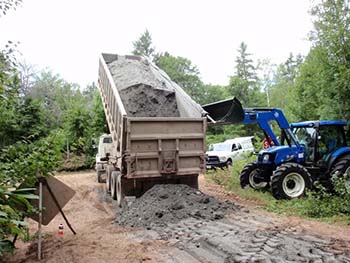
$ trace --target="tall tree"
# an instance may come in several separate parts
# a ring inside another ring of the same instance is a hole
[[[150,59],[153,59],[155,49],[152,45],[152,39],[151,35],[147,29],[146,30],[142,35],[141,35],[139,39],[133,42],[134,50],[131,52],[135,55],[139,55],[144,56]]]
[[[242,41],[238,50],[238,55],[235,60],[236,64],[236,75],[246,81],[256,81],[257,77],[256,71],[256,67],[253,65],[253,61],[251,58],[252,54],[247,52],[247,44],[243,42]]]
[[[301,68],[299,76],[296,81],[296,99],[299,100],[299,111],[300,117],[307,118],[343,118],[350,113],[350,102],[348,98],[350,91],[350,0],[324,0],[315,4],[311,10],[314,20],[314,29],[311,34],[310,38],[313,43],[312,49],[306,58],[304,64]],[[313,107],[310,111],[310,107]]]
[[[284,113],[290,121],[299,120],[294,113],[297,111],[296,107],[298,106],[293,96],[293,92],[295,85],[295,81],[299,73],[300,66],[302,62],[302,58],[301,55],[296,55],[296,56],[291,53],[288,58],[285,62],[278,65],[273,75],[273,79],[271,81],[269,89],[270,106],[271,106],[283,109]]]
[[[232,96],[236,96],[245,106],[261,105],[265,100],[263,100],[263,96],[259,90],[258,80],[257,76],[256,69],[251,58],[251,54],[247,52],[247,45],[242,41],[238,50],[238,55],[235,60],[236,64],[235,69],[235,74],[230,78],[229,89]]]

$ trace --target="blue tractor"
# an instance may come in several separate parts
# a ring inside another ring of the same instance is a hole
[[[248,124],[257,123],[262,130],[270,147],[263,150],[258,153],[257,161],[247,164],[242,171],[240,177],[240,183],[243,188],[249,186],[255,189],[259,189],[270,188],[275,198],[280,199],[287,199],[296,198],[304,195],[306,190],[314,185],[314,181],[319,181],[328,188],[332,188],[331,178],[334,176],[342,176],[346,175],[350,176],[350,149],[347,145],[345,133],[346,121],[311,121],[289,124],[281,109],[271,108],[247,108],[243,109],[240,102],[235,98],[234,99],[212,103],[202,107],[208,112],[209,118],[213,124],[230,124],[237,123]],[[281,132],[280,137],[276,136],[271,127],[272,120],[276,122]]]

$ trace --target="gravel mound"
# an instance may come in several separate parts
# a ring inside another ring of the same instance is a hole
[[[120,95],[127,113],[131,117],[180,117],[180,113],[178,109],[175,90],[167,84],[168,81],[155,72],[151,66],[147,61],[139,59],[132,59],[121,56],[118,59],[108,64],[108,66]]]
[[[119,93],[122,98],[123,103],[128,115],[128,116],[139,117],[180,117],[180,115],[177,106],[175,92],[167,91],[166,90],[154,89],[153,87],[143,84],[139,84],[120,91]]]
[[[187,218],[194,218],[200,220],[210,221],[222,219],[225,214],[238,210],[238,207],[234,203],[227,201],[223,202],[205,194],[196,189],[190,187],[186,185],[176,184],[163,184],[161,185],[156,185],[149,190],[142,196],[129,205],[123,207],[117,216],[116,222],[121,225],[125,225],[133,227],[144,227],[148,229],[155,227],[164,227],[169,224],[176,223]]]

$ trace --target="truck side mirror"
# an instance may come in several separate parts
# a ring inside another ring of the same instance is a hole
[[[95,149],[97,148],[97,145],[95,139],[92,139],[91,143],[92,141],[92,148]]]

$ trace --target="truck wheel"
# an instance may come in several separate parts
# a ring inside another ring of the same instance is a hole
[[[118,174],[120,174],[120,172],[118,171],[112,171],[111,176],[111,181],[110,186],[111,196],[113,200],[117,200],[117,182]]]
[[[116,176],[116,195],[117,205],[120,207],[122,207],[122,203],[124,199],[125,196],[122,184],[122,177],[120,172],[118,172]]]
[[[108,165],[106,169],[106,189],[107,193],[110,193],[111,189],[111,175],[114,170],[115,170],[114,166],[110,165]]]
[[[334,177],[339,178],[344,178],[345,182],[344,181],[347,191],[350,191],[350,156],[345,156],[341,158],[335,163],[335,164],[333,169],[331,173],[331,177],[334,178]],[[334,188],[334,186],[331,187]]]
[[[232,166],[232,160],[230,159],[228,159],[226,163],[226,167],[228,167]]]
[[[97,170],[96,173],[96,179],[98,183],[102,183],[103,182],[101,176],[104,172],[103,170]]]
[[[257,164],[253,162],[254,163],[248,163],[243,169],[240,176],[240,184],[242,188],[244,188],[249,185],[252,188],[257,190],[260,189],[264,189],[268,187],[268,182],[264,181],[257,181],[256,175],[260,174],[262,171],[259,169]]]
[[[271,180],[271,185],[273,196],[277,199],[288,199],[297,198],[305,195],[306,189],[311,187],[311,177],[310,173],[306,169],[306,168],[299,164],[295,163],[285,163],[278,167],[273,173]]]

